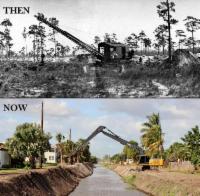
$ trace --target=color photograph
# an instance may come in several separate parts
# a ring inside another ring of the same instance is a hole
[[[0,169],[0,195],[70,195],[74,196],[85,195],[104,195],[113,196],[117,195],[124,196],[135,195],[139,196],[148,195],[186,195],[199,195],[200,178],[199,174],[200,152],[200,132],[199,128],[200,100],[177,100],[173,99],[167,100],[144,99],[132,100],[117,100],[113,99],[102,100],[46,99],[42,100],[36,99],[15,99],[4,101],[0,100],[0,105],[4,105],[6,112],[0,112]],[[23,103],[27,103],[27,107],[23,107]]]

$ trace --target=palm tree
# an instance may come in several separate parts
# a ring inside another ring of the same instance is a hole
[[[150,157],[155,156],[162,156],[164,150],[163,145],[164,140],[163,139],[163,135],[160,123],[160,118],[159,114],[157,114],[153,113],[152,115],[147,117],[148,118],[148,122],[145,122],[141,131],[143,134],[141,138],[141,140],[142,144],[145,149],[146,154],[150,156]]]
[[[11,21],[8,19],[4,19],[1,23],[1,25],[5,27],[4,36],[5,41],[6,41],[5,45],[6,49],[7,57],[9,57],[10,52],[10,48],[11,44],[10,46],[11,43],[10,43],[12,39],[10,35],[10,31],[8,27],[11,27],[12,25]]]
[[[184,143],[188,149],[189,150],[190,158],[191,163],[194,165],[196,171],[200,165],[200,150],[199,152],[200,146],[200,131],[198,126],[196,126],[190,130],[187,134],[185,134],[183,138],[180,139],[184,142]]]
[[[163,56],[165,52],[165,48],[167,40],[167,34],[166,36],[167,30],[167,26],[163,24],[164,25],[159,25],[155,30],[154,32],[155,36],[156,39],[160,46],[161,44],[163,51]]]
[[[60,133],[59,132],[56,136],[56,139],[58,143],[58,145],[57,145],[59,149],[60,154],[61,158],[60,156],[61,165],[63,162],[63,149],[62,142],[65,138],[65,136],[64,136]]]
[[[39,54],[40,52],[41,56],[44,54],[45,41],[46,35],[45,36],[46,31],[45,33],[45,27],[44,27],[40,25],[39,24],[37,33],[38,37],[38,50],[37,48],[38,52]],[[38,54],[37,57],[38,59]]]
[[[144,38],[144,42],[145,52],[146,55],[147,49],[149,49],[151,46],[151,42],[150,38]]]
[[[76,148],[76,144],[72,141],[70,140],[66,140],[68,141],[63,142],[63,155],[68,155]],[[74,158],[70,157],[72,159],[68,161],[72,164],[73,162],[72,158],[73,159]]]
[[[77,143],[76,142],[76,146],[80,146],[84,145],[85,146],[81,149],[80,150],[80,154],[78,156],[80,160],[77,161],[85,162],[89,162],[90,160],[91,155],[90,152],[89,147],[90,149],[89,144],[85,145],[83,144],[85,144],[85,140],[83,139],[79,139]]]
[[[157,51],[157,55],[161,54],[160,53],[160,45],[158,41],[153,44],[154,47]]]
[[[139,40],[139,36],[137,36],[137,35],[133,33],[125,39],[125,43],[131,48],[137,50],[138,46],[139,48],[138,44]]]
[[[31,25],[29,28],[29,32],[28,33],[29,35],[33,35],[33,51],[34,61],[35,63],[36,51],[36,35],[38,30],[38,26],[36,25]]]
[[[195,18],[191,16],[187,16],[187,18],[183,21],[186,21],[185,25],[188,32],[191,32],[192,38],[191,36],[192,40],[192,42],[193,54],[195,51],[195,44],[196,44],[195,42],[194,33],[198,30],[200,29],[200,19]]]
[[[146,37],[146,35],[144,31],[143,30],[139,33],[139,37],[138,35],[140,41],[141,47],[141,56],[143,53],[144,40]]]
[[[178,23],[178,21],[174,18],[173,17],[172,13],[176,12],[175,11],[175,3],[170,0],[163,0],[157,7],[157,12],[160,18],[161,17],[165,23],[167,27],[168,35],[168,50],[169,62],[171,62],[172,58],[172,37],[171,35],[172,25],[174,25]]]
[[[54,49],[55,54],[54,55],[56,59],[57,53],[57,46],[56,35],[57,31],[53,29],[52,28],[52,33],[48,34],[51,36],[50,41],[52,41],[54,44],[54,48],[55,50]],[[49,18],[49,22],[53,24],[54,26],[58,26],[59,22],[54,16],[53,18]]]
[[[27,34],[26,27],[24,27],[24,29],[22,33],[22,35],[25,41],[25,56],[27,56],[27,43],[26,42],[27,38]]]
[[[178,41],[179,47],[179,51],[181,48],[181,44],[184,43],[186,36],[184,31],[182,30],[176,30],[176,37],[180,38],[179,39],[179,43]]]

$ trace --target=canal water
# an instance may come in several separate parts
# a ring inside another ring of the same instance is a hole
[[[97,165],[94,171],[93,175],[90,176],[84,179],[82,179],[79,185],[75,190],[74,192],[69,195],[71,196],[146,196],[146,194],[130,188],[127,184],[122,181],[121,177],[117,175],[117,174],[110,170]]]

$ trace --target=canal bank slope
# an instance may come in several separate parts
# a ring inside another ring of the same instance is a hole
[[[200,194],[200,175],[196,174],[189,174],[177,172],[161,171],[151,171],[137,172],[133,170],[131,166],[112,165],[108,167],[118,174],[127,182],[135,187],[139,190],[141,190],[151,195],[160,196],[199,196]]]
[[[92,165],[86,163],[84,164],[77,164],[64,167],[58,167],[49,169],[33,170],[29,172],[22,174],[0,176],[0,195],[3,196],[48,196],[65,196],[72,192],[76,187],[79,183],[81,179],[88,176],[92,174],[93,170]]]

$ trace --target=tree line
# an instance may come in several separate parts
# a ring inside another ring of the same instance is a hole
[[[0,44],[1,56],[5,56],[8,60],[11,57],[22,57],[23,59],[32,57],[34,62],[39,61],[41,57],[42,53],[43,54],[50,58],[63,57],[67,55],[70,51],[70,47],[67,45],[65,46],[57,40],[56,36],[57,32],[53,29],[50,30],[50,32],[47,32],[46,29],[41,23],[37,24],[30,25],[27,29],[25,26],[22,32],[22,36],[24,40],[24,45],[18,53],[17,53],[12,50],[11,49],[13,45],[14,44],[10,42],[13,40],[10,34],[10,28],[12,25],[11,21],[8,19],[4,19],[2,23],[1,22],[1,26],[4,26],[4,31],[0,33]],[[49,21],[55,25],[58,26],[59,22],[54,16],[53,18],[49,18]],[[28,52],[28,46],[27,43],[28,39],[33,41],[32,42],[32,50],[29,50],[31,52]],[[53,43],[54,47],[48,48],[47,49],[46,44],[47,40]]]
[[[42,131],[40,125],[33,123],[23,123],[25,124],[18,125],[15,132],[13,136],[7,139],[5,145],[8,152],[11,157],[11,163],[10,167],[22,167],[26,166],[32,169],[36,169],[36,163],[39,163],[39,167],[41,168],[45,162],[44,156],[44,152],[51,150],[50,140],[52,137],[50,133],[46,133]],[[63,157],[71,152],[78,146],[84,143],[84,139],[80,139],[76,142],[72,142],[74,141],[64,138],[66,137],[59,132],[56,136],[56,142],[57,140],[56,146],[57,162],[62,164],[67,160]],[[87,148],[82,149],[80,158],[79,162],[92,162],[96,163],[97,161],[96,157],[91,156],[89,144],[85,147]]]
[[[142,126],[141,133],[142,133],[141,138],[141,147],[139,146],[135,149],[128,147],[130,146],[125,146],[122,152],[118,154],[116,154],[111,157],[106,156],[106,160],[109,158],[112,162],[118,163],[122,161],[126,161],[128,159],[132,159],[137,163],[140,153],[139,147],[144,151],[144,154],[152,158],[163,158],[166,162],[189,161],[194,165],[195,169],[198,169],[200,166],[200,130],[198,126],[191,128],[184,136],[180,138],[182,142],[176,142],[170,145],[170,147],[164,150],[164,134],[162,130],[160,119],[160,115],[154,113],[147,117],[148,121],[144,122]],[[139,144],[134,141],[129,141],[132,143]]]
[[[183,21],[185,25],[185,29],[178,29],[175,31],[178,42],[174,42],[172,38],[172,27],[176,25],[179,21],[174,17],[176,4],[170,0],[165,0],[160,2],[157,8],[158,17],[160,17],[164,22],[154,29],[154,39],[150,39],[143,30],[138,34],[132,33],[124,39],[124,43],[134,50],[141,55],[146,54],[150,51],[157,51],[157,55],[161,55],[161,49],[164,56],[167,50],[170,62],[172,58],[172,51],[177,47],[180,49],[187,48],[194,53],[198,51],[194,48],[197,47],[199,48],[200,40],[195,39],[195,34],[200,28],[200,19],[196,18],[192,16],[187,16]],[[50,58],[63,57],[71,51],[75,55],[78,50],[82,50],[81,46],[76,46],[71,48],[60,43],[57,38],[57,30],[52,29],[47,33],[45,28],[42,23],[30,25],[28,28],[24,27],[22,34],[25,43],[21,50],[17,54],[13,51],[11,49],[13,45],[12,40],[10,33],[10,29],[12,25],[11,21],[8,19],[4,19],[0,25],[4,27],[4,31],[0,33],[0,43],[1,55],[4,53],[7,59],[11,56],[32,57],[34,61],[38,61],[40,59],[41,55],[45,53],[46,56]],[[105,33],[102,40],[99,36],[95,36],[93,42],[92,46],[96,48],[99,43],[103,41],[108,42],[114,43],[118,42],[117,33],[108,34],[110,33]],[[59,26],[59,20],[55,17],[47,19],[55,26]],[[27,39],[32,39],[32,50],[28,53],[27,44]],[[49,40],[55,47],[47,48],[46,44]],[[187,37],[185,30],[190,33]]]
[[[157,12],[159,17],[163,19],[163,24],[160,24],[154,31],[154,40],[150,39],[143,30],[139,34],[133,33],[127,37],[125,39],[124,43],[128,45],[128,46],[136,51],[139,49],[141,55],[145,54],[152,48],[157,51],[158,56],[160,53],[161,48],[162,50],[162,54],[165,55],[165,52],[168,51],[168,56],[170,61],[172,58],[172,51],[176,46],[180,49],[187,48],[195,53],[195,46],[200,45],[200,40],[196,40],[194,35],[196,31],[200,30],[200,19],[196,18],[192,16],[188,16],[182,21],[184,22],[186,31],[190,33],[190,37],[187,37],[185,31],[182,29],[177,29],[175,32],[178,40],[178,44],[172,40],[172,26],[177,24],[178,20],[174,18],[173,14],[175,13],[175,5],[174,1],[166,0],[161,2],[157,7]],[[115,35],[115,39],[112,39],[113,36],[106,33],[104,37],[104,41],[108,40],[113,43],[117,41],[116,33]],[[95,36],[94,43],[98,44],[101,40],[99,36]],[[169,47],[166,49],[167,45]]]

